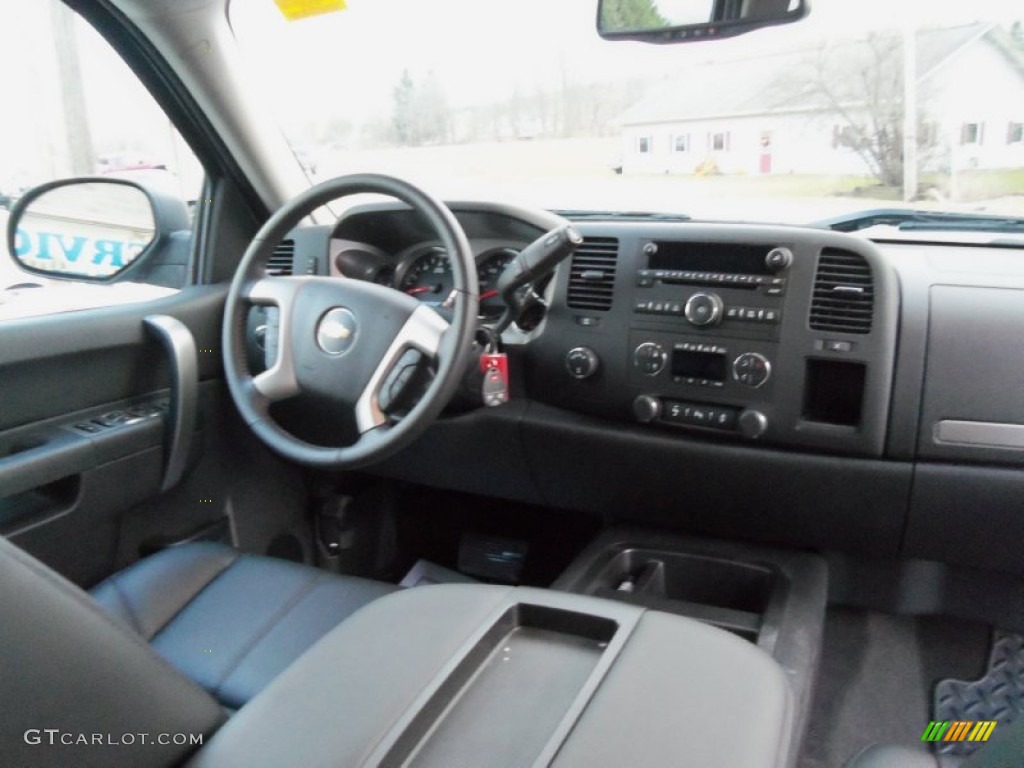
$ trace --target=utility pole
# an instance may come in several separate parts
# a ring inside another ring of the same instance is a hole
[[[50,0],[49,8],[59,84],[60,108],[63,117],[70,168],[66,169],[74,176],[92,175],[95,171],[92,143],[83,90],[82,75],[74,26],[74,13],[58,0]]]
[[[903,29],[904,118],[903,123],[903,200],[907,203],[916,197],[918,184],[917,121],[917,81],[916,32],[914,21],[908,16]]]

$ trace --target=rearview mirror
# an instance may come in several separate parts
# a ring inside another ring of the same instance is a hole
[[[610,40],[635,40],[657,43],[693,42],[738,35],[763,27],[794,22],[804,18],[809,11],[809,0],[599,0],[598,13],[598,31],[601,37]]]
[[[21,268],[29,272],[60,278],[108,281],[132,265],[157,238],[157,226],[154,204],[149,194],[137,183],[116,179],[77,178],[61,180],[33,188],[18,200],[10,212],[7,235],[9,253]]]

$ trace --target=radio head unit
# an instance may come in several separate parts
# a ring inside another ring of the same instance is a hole
[[[781,266],[769,266],[767,256],[778,248],[769,246],[736,243],[653,241],[645,245],[644,252],[648,257],[648,268],[652,270],[693,272],[721,274],[770,275],[780,270]]]

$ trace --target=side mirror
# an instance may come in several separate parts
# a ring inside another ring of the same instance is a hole
[[[172,232],[190,228],[189,214],[184,202],[131,181],[111,178],[73,178],[55,181],[30,189],[12,206],[7,225],[8,252],[22,270],[49,277],[78,280],[111,281],[145,260],[145,256],[156,248],[161,239]]]
[[[600,37],[610,40],[634,40],[657,43],[693,42],[734,36],[768,26],[795,22],[805,17],[809,11],[809,0],[599,0],[597,25]]]

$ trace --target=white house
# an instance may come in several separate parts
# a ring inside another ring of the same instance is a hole
[[[872,113],[891,112],[897,116],[889,123],[902,128],[902,41],[897,34],[824,45],[817,49],[779,53],[694,67],[625,112],[619,119],[623,132],[623,173],[694,173],[709,172],[749,174],[790,173],[866,174],[869,167],[853,147],[855,125]],[[976,25],[920,30],[915,36],[921,156],[928,168],[1000,168],[1024,166],[1024,50],[1002,29],[992,25]],[[877,73],[882,83],[873,101],[864,91],[860,74],[866,71]]]

